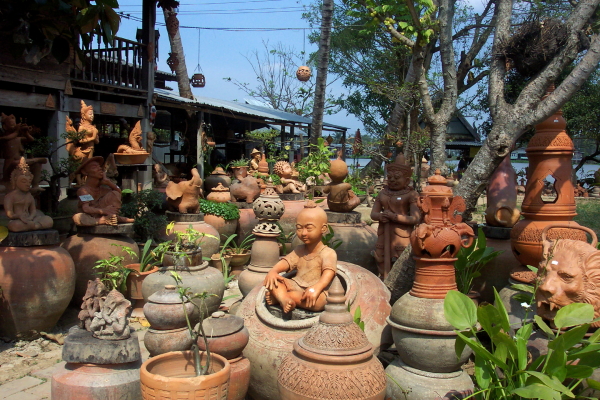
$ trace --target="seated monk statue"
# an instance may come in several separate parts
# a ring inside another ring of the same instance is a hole
[[[108,179],[103,168],[104,160],[101,156],[97,156],[86,160],[82,163],[75,173],[80,174],[87,178],[85,184],[77,190],[77,194],[79,198],[77,209],[78,212],[73,217],[74,222],[80,226],[111,225],[117,225],[117,223],[129,223],[135,220],[118,215],[121,205],[121,189]]]
[[[329,175],[332,181],[323,190],[325,194],[328,194],[327,199],[329,210],[336,212],[350,212],[359,205],[361,201],[355,193],[351,189],[352,185],[343,181],[348,175],[348,168],[346,163],[341,158],[341,150],[338,155],[338,159],[332,162],[331,163]]]
[[[7,216],[10,220],[7,227],[10,232],[20,232],[51,228],[53,225],[53,221],[51,217],[45,215],[40,211],[36,209],[34,198],[30,192],[33,176],[30,171],[25,159],[22,157],[18,165],[11,173],[11,182],[13,190],[6,195],[4,199],[4,207]]]
[[[284,161],[279,161],[274,165],[273,172],[281,178],[282,189],[282,193],[300,193],[306,191],[306,185],[302,183],[297,179],[293,178],[293,170],[291,166],[288,162]]]
[[[298,215],[296,222],[296,233],[298,237],[304,244],[298,246],[289,254],[281,259],[268,273],[263,283],[267,290],[265,297],[267,304],[271,305],[278,303],[286,314],[297,307],[312,311],[322,311],[326,303],[327,290],[336,274],[337,266],[337,255],[335,251],[322,243],[322,236],[328,232],[327,217],[325,211],[310,200],[305,207]],[[279,273],[297,270],[297,275],[290,279],[282,277]]]
[[[142,148],[142,136],[141,121],[138,121],[130,133],[129,138],[129,145],[120,145],[117,150],[117,153],[135,154],[146,153],[146,149]]]

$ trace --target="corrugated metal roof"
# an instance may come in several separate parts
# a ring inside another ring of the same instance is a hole
[[[462,141],[459,140],[455,141],[450,141],[446,142],[446,147],[448,148],[454,146],[465,146],[480,147],[482,146],[482,142],[476,141]]]
[[[221,111],[228,111],[234,114],[239,114],[262,118],[269,120],[265,122],[290,122],[307,125],[312,123],[312,119],[294,114],[265,107],[237,102],[218,99],[200,96],[196,96],[194,100],[181,97],[167,90],[157,88],[154,90],[158,97],[170,100],[207,107],[218,109]],[[341,130],[346,130],[350,128],[324,122],[323,125],[329,128]]]

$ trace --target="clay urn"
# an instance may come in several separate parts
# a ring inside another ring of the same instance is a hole
[[[175,285],[165,285],[164,288],[149,296],[148,301],[144,306],[144,314],[150,324],[152,329],[161,330],[165,330],[176,329],[186,327],[186,319],[183,308],[182,302],[177,289]],[[195,324],[199,320],[197,310],[193,303],[186,301],[185,306],[191,322]]]
[[[517,207],[517,180],[516,173],[510,161],[510,154],[508,154],[496,169],[489,180],[487,188],[487,201],[488,205],[485,217],[487,225],[494,226],[498,226],[510,228],[516,224],[520,217],[520,212]]]
[[[233,359],[241,355],[242,351],[248,343],[249,337],[248,331],[244,325],[244,320],[240,317],[222,312],[223,311],[217,311],[203,321],[203,328],[207,338],[209,348],[211,351],[221,355],[228,359]],[[202,338],[198,338],[198,345],[201,351],[205,351],[206,347]]]
[[[205,178],[204,185],[205,191],[208,192],[212,191],[214,187],[216,187],[219,183],[225,187],[229,188],[231,184],[231,179],[226,173],[223,168],[217,167],[212,173]]]
[[[278,368],[278,386],[281,400],[335,399],[340,400],[349,399],[384,399],[386,390],[386,376],[383,367],[378,359],[373,356],[373,347],[362,330],[354,321],[345,303],[345,293],[338,277],[335,277],[329,290],[328,301],[318,323],[304,336],[294,343],[293,352],[286,357]]]
[[[309,80],[312,74],[310,68],[307,66],[300,66],[296,72],[297,79],[302,82],[305,82]]]
[[[213,188],[211,192],[207,195],[207,200],[213,201],[219,203],[223,203],[231,201],[231,195],[228,187],[224,187],[220,181],[217,186]]]

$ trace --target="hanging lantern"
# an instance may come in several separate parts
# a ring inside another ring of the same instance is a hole
[[[177,54],[178,53],[169,53],[169,57],[166,62],[167,64],[170,68],[172,72],[175,72],[176,68],[179,66],[179,60]]]
[[[198,88],[205,87],[205,76],[201,73],[195,73],[191,78],[191,85]]]
[[[169,35],[172,37],[176,35],[179,29],[179,22],[177,18],[177,13],[173,12],[169,12],[169,15],[166,20],[166,27]]]
[[[334,139],[330,134],[326,139],[327,143],[327,145],[331,145],[333,143]]]
[[[311,71],[309,67],[307,66],[300,66],[297,71],[296,73],[297,79],[303,82],[305,82],[309,80],[311,76]]]

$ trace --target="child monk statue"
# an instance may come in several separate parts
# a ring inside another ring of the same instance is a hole
[[[328,194],[327,203],[330,210],[336,212],[350,212],[356,208],[361,202],[357,195],[351,190],[352,186],[348,183],[344,183],[344,179],[348,176],[348,166],[341,158],[341,150],[338,155],[338,159],[332,162],[331,165],[329,175],[332,181],[324,189],[324,193]]]
[[[296,221],[296,233],[298,237],[304,244],[298,246],[289,254],[281,259],[269,272],[263,282],[267,290],[265,298],[268,305],[272,305],[278,303],[286,314],[297,307],[312,311],[322,311],[326,303],[326,291],[336,274],[337,266],[337,255],[335,251],[322,243],[321,238],[328,231],[327,218],[325,211],[310,200],[305,207],[299,214]],[[297,270],[297,275],[290,279],[282,277],[279,273]]]
[[[283,193],[300,193],[306,191],[306,185],[301,182],[293,176],[293,171],[292,167],[288,162],[284,161],[279,161],[274,165],[273,172],[280,177]]]

